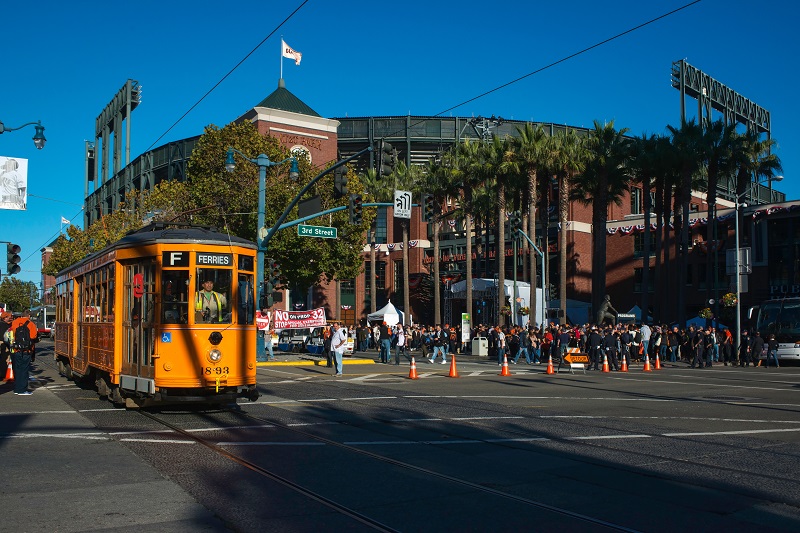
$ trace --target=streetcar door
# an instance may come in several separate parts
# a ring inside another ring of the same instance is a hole
[[[153,355],[155,350],[156,308],[156,265],[153,259],[147,261],[124,265],[123,308],[122,357],[121,387],[128,389],[151,394],[155,392]]]

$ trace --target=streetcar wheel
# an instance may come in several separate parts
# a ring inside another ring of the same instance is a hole
[[[107,378],[101,374],[96,380],[95,384],[97,388],[98,394],[101,397],[107,397],[111,394],[111,390],[108,384]]]
[[[62,369],[62,374],[66,379],[70,380],[74,380],[75,376],[72,371],[71,366],[68,362],[64,362],[62,361],[59,363],[61,363],[63,370]]]

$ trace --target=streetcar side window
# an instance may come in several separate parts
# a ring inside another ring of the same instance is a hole
[[[253,274],[238,273],[238,298],[237,323],[240,324],[250,325],[255,324],[255,308],[254,297]]]
[[[231,323],[232,283],[232,271],[223,269],[198,268],[196,272],[196,279],[194,303],[194,313],[195,323]]]
[[[166,324],[184,324],[188,322],[189,311],[188,302],[189,270],[164,270],[162,274],[162,322]]]

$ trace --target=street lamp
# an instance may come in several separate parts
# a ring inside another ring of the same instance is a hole
[[[741,291],[740,252],[739,221],[739,207],[747,207],[747,203],[740,203],[741,199],[750,191],[745,191],[735,197],[735,256],[734,261],[736,281],[736,331],[737,335],[736,339],[736,356],[738,357],[741,347],[741,301],[740,303]],[[781,174],[777,176],[771,177],[764,181],[773,181],[780,182],[784,178]],[[762,179],[755,183],[757,184],[761,183]]]
[[[234,152],[246,160],[258,166],[259,170],[258,207],[257,234],[256,239],[257,245],[257,262],[256,277],[259,288],[259,297],[258,302],[261,306],[261,299],[264,283],[264,269],[265,247],[263,243],[266,236],[265,220],[266,168],[279,165],[287,162],[291,162],[289,178],[296,181],[299,177],[299,172],[297,160],[291,156],[281,161],[275,162],[271,161],[267,155],[261,154],[252,159],[234,148],[230,147],[227,151],[225,167],[228,172],[234,171],[236,167]]]
[[[41,150],[44,146],[46,142],[46,138],[44,136],[44,130],[45,128],[41,125],[41,121],[34,122],[30,122],[18,127],[14,128],[5,127],[2,121],[0,121],[0,135],[6,131],[13,131],[18,130],[30,125],[34,125],[36,131],[33,140],[36,148]]]

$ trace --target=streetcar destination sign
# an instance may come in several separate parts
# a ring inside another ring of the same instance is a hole
[[[300,224],[298,226],[298,235],[303,236],[325,238],[337,238],[338,230],[334,227],[328,227],[305,225]]]

